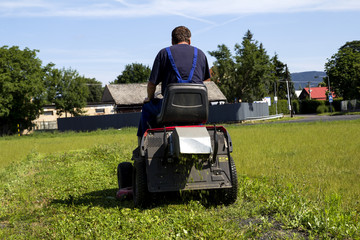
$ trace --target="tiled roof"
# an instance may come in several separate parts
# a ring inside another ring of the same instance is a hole
[[[327,98],[326,93],[328,90],[328,88],[326,87],[312,87],[310,88],[311,94],[311,99],[322,100],[326,100]],[[309,88],[304,88],[303,91],[305,91],[307,96],[309,96],[310,95],[309,90]],[[335,97],[334,93],[331,94]]]
[[[102,102],[114,102],[118,105],[136,105],[143,104],[144,99],[147,95],[147,83],[137,83],[133,84],[112,84],[106,85],[102,98]],[[224,95],[214,82],[210,81],[206,81],[208,82],[204,82],[208,90],[208,97],[209,101],[226,101],[226,97]],[[161,91],[161,87],[162,86],[158,85],[156,91],[160,93]]]

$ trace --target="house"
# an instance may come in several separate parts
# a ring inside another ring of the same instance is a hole
[[[52,105],[47,105],[43,106],[43,111],[36,120],[33,121],[34,126],[34,130],[53,130],[58,128],[57,123],[57,119],[60,118],[64,118],[66,114],[58,115],[54,104],[50,104]],[[88,103],[86,107],[83,108],[84,112],[84,115],[88,116],[92,116],[110,114],[114,114],[114,104],[102,103]]]
[[[295,90],[295,94],[298,99],[300,95],[302,91],[302,90]]]
[[[116,105],[115,110],[117,113],[130,112],[137,112],[141,111],[144,99],[147,97],[147,83],[136,83],[132,84],[112,84],[106,85],[103,95],[102,100],[103,103],[112,103]],[[226,102],[226,98],[224,95],[214,82],[210,81],[204,82],[204,83],[208,90],[208,97],[210,104],[214,105],[219,104],[223,104]],[[158,84],[155,95],[160,98],[162,97],[161,93],[161,86]]]
[[[323,100],[327,100],[327,98],[326,94],[328,90],[328,88],[326,87],[311,87],[309,88],[304,88],[299,96],[300,101],[301,100],[306,99]],[[332,92],[333,97],[335,97],[335,94]]]

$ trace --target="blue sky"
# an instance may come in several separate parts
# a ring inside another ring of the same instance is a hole
[[[151,67],[157,52],[171,43],[171,32],[174,27],[181,25],[189,27],[192,32],[192,44],[200,48],[207,54],[210,67],[215,60],[206,52],[216,50],[219,44],[224,44],[233,50],[235,43],[241,43],[242,38],[248,29],[254,34],[254,39],[262,43],[268,54],[272,56],[277,53],[281,61],[287,64],[291,72],[314,71],[323,71],[325,62],[347,41],[360,40],[360,0],[184,0],[75,0],[0,0],[0,46],[18,46],[22,49],[26,47],[39,50],[38,56],[45,65],[50,62],[55,63],[57,68],[73,68],[86,77],[95,78],[105,84],[113,80],[123,71],[126,64],[141,63]]]

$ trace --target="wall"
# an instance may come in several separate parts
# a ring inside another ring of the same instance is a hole
[[[87,116],[67,118],[58,118],[58,127],[59,131],[66,131],[70,130],[77,131],[90,131],[100,129],[131,127],[137,127],[138,125],[141,113],[137,112],[138,113],[126,113],[96,116]],[[269,116],[269,109],[267,103],[238,103],[236,104],[229,104],[209,106],[209,114],[208,123],[217,123],[238,122],[251,119],[264,117],[265,116]]]
[[[209,107],[209,116],[208,123],[218,123],[237,122],[254,119],[255,118],[260,118],[265,116],[269,116],[269,109],[267,103],[238,103],[234,104],[215,105]]]
[[[341,111],[345,112],[352,111],[360,111],[360,102],[357,100],[344,100],[346,101],[341,101]]]
[[[43,112],[37,119],[33,121],[34,126],[34,130],[53,130],[58,129],[57,119],[61,118],[65,118],[65,114],[60,115],[62,116],[58,115],[56,110],[55,105],[49,105],[43,107]],[[96,116],[100,115],[113,114],[114,112],[114,105],[112,104],[91,104],[93,105],[88,105],[82,110],[84,110],[84,114],[90,116]],[[72,114],[68,114],[68,116],[71,115]]]

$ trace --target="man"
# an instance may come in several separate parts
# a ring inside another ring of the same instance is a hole
[[[141,116],[137,135],[140,139],[148,128],[148,125],[153,126],[156,124],[156,116],[160,113],[162,101],[159,99],[154,98],[156,86],[160,83],[162,83],[161,92],[163,96],[169,83],[181,83],[185,82],[190,83],[202,83],[210,78],[209,68],[206,56],[201,50],[191,46],[191,33],[189,29],[183,26],[178,26],[172,32],[172,46],[164,49],[160,50],[155,59],[147,87],[147,98],[145,98]]]

